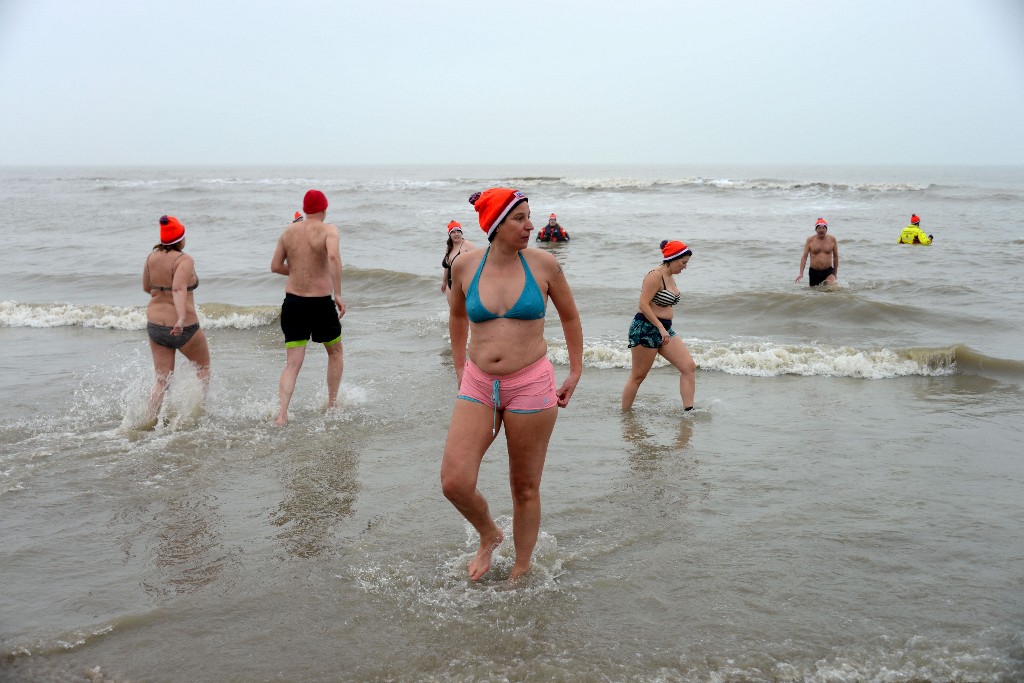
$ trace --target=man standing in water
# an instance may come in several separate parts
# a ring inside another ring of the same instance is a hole
[[[288,408],[303,361],[308,340],[323,344],[328,356],[327,376],[328,394],[327,410],[335,406],[343,370],[343,351],[340,319],[345,313],[341,284],[342,272],[338,230],[335,225],[324,223],[328,202],[324,194],[316,189],[307,191],[302,205],[306,218],[292,223],[281,234],[271,264],[271,271],[287,276],[286,293],[281,312],[281,325],[285,338],[286,364],[279,381],[280,408],[275,421],[280,427],[288,423]]]
[[[828,227],[827,222],[822,218],[818,218],[815,227],[815,234],[807,238],[800,263],[800,272],[794,281],[799,282],[803,277],[808,255],[810,255],[809,286],[813,287],[822,284],[834,284],[837,280],[839,261],[837,240],[832,236],[827,234]]]

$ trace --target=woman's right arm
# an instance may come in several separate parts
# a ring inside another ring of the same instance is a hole
[[[469,331],[469,321],[465,303],[465,291],[461,282],[465,269],[465,260],[459,259],[452,266],[452,285],[449,297],[450,306],[449,317],[449,331],[453,358],[457,379],[457,385],[461,386],[462,378],[467,355],[467,346]]]

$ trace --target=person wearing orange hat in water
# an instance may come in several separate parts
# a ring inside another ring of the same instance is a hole
[[[195,270],[194,259],[184,252],[185,240],[185,227],[176,217],[164,215],[159,220],[160,241],[153,248],[146,261],[143,274],[142,287],[151,297],[147,309],[147,328],[156,376],[155,384],[150,396],[147,418],[150,422],[156,420],[165,394],[169,379],[175,368],[176,351],[180,350],[187,359],[196,365],[198,376],[205,390],[209,382],[210,366],[210,355],[205,333],[200,327],[193,294],[199,283]]]
[[[815,234],[806,239],[800,265],[800,272],[794,282],[799,282],[803,278],[805,267],[810,256],[809,286],[813,287],[823,284],[835,284],[838,275],[839,259],[837,242],[835,237],[827,234],[828,224],[823,218],[819,218],[815,225]]]
[[[933,236],[924,232],[920,227],[920,217],[913,213],[909,224],[902,231],[898,239],[898,244],[911,244],[930,245],[933,240]]]
[[[631,371],[621,395],[621,410],[626,411],[631,410],[640,386],[646,377],[658,355],[662,356],[680,372],[679,389],[684,411],[692,410],[694,405],[696,364],[687,346],[672,328],[674,314],[672,309],[681,301],[681,293],[673,277],[686,269],[693,252],[684,242],[664,240],[660,245],[663,258],[660,267],[648,272],[643,281],[637,312],[629,327],[628,343],[632,356]]]
[[[442,275],[441,292],[447,294],[452,284],[451,273],[451,268],[457,257],[463,253],[470,251],[474,249],[474,245],[464,238],[461,224],[452,219],[447,226],[448,236],[446,253],[442,261],[443,274]]]
[[[554,256],[547,251],[527,248],[533,228],[527,196],[511,188],[491,188],[470,198],[491,245],[465,253],[452,266],[449,326],[454,364],[459,387],[451,418],[440,472],[442,492],[479,534],[479,547],[467,567],[470,580],[478,580],[490,570],[493,552],[504,541],[504,533],[495,522],[477,485],[482,458],[504,425],[512,500],[512,529],[515,557],[509,578],[515,580],[530,569],[541,523],[540,484],[548,445],[560,408],[567,407],[582,373],[583,334],[578,312],[568,281]],[[545,336],[546,300],[552,300],[560,320],[569,362],[569,375],[558,387]]]
[[[271,271],[288,277],[281,312],[281,326],[285,338],[286,364],[279,381],[279,410],[274,420],[281,427],[288,423],[288,409],[309,340],[323,344],[328,356],[327,371],[328,411],[335,406],[343,371],[343,350],[340,319],[346,310],[342,295],[342,267],[337,226],[324,222],[328,202],[323,192],[313,189],[306,193],[303,204],[305,219],[290,223],[281,234],[271,264]]]
[[[570,240],[569,234],[557,221],[557,217],[555,213],[551,213],[548,222],[537,235],[536,241],[547,242],[566,242]]]

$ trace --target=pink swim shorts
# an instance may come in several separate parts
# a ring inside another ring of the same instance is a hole
[[[557,399],[554,368],[547,356],[542,356],[539,360],[509,375],[491,375],[480,370],[471,360],[467,359],[459,392],[458,398],[517,413],[531,413],[550,408],[557,407]]]

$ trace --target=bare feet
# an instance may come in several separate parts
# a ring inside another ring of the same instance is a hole
[[[287,425],[288,421],[287,414],[279,412],[275,418],[275,425],[282,427]]]
[[[531,569],[532,565],[528,563],[525,567],[521,567],[517,561],[513,567],[512,572],[511,570],[509,581],[513,582],[521,576],[527,573]]]
[[[485,538],[481,536],[480,546],[475,556],[470,562],[468,566],[468,573],[470,580],[475,581],[479,579],[489,571],[493,552],[504,541],[504,535],[499,529],[495,529],[495,533]]]

